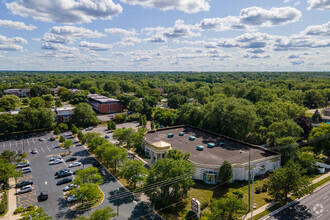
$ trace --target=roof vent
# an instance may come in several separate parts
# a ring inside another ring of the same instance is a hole
[[[220,146],[222,147],[226,146],[226,143],[224,142],[220,142]]]
[[[214,148],[215,146],[215,144],[213,143],[208,143],[207,146],[209,148]]]
[[[169,133],[168,136],[168,138],[171,138],[175,136],[171,133]]]
[[[197,145],[196,148],[196,150],[201,151],[203,151],[204,147],[203,145]]]
[[[179,136],[184,136],[184,133],[183,132],[179,132]]]
[[[192,141],[196,140],[195,139],[195,136],[189,136],[189,140]]]

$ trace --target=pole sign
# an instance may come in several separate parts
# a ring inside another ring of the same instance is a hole
[[[201,216],[201,207],[200,203],[197,199],[193,198],[191,200],[191,210],[195,212],[196,213],[198,218],[202,217]]]

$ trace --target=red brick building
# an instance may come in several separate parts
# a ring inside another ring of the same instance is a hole
[[[122,110],[122,106],[119,100],[112,98],[108,98],[108,97],[96,94],[90,94],[88,95],[89,99],[89,103],[95,111],[99,112],[100,113],[112,113],[121,112]]]

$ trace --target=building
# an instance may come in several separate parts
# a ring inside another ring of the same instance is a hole
[[[4,90],[4,94],[7,95],[15,95],[21,98],[24,97],[30,97],[30,89],[6,89],[8,90]]]
[[[251,166],[250,166],[255,175],[261,175],[274,170],[280,167],[281,160],[280,155],[265,149],[259,146],[249,144],[227,137],[210,132],[191,126],[185,125],[161,129],[147,132],[144,139],[143,148],[147,156],[151,159],[149,164],[154,164],[158,159],[165,158],[167,151],[175,148],[185,153],[190,153],[189,161],[195,165],[196,171],[194,178],[206,182],[204,183],[215,184],[217,181],[217,177],[219,170],[219,168],[225,160],[229,161],[232,165],[233,169],[233,180],[248,180],[249,153],[250,154]]]
[[[122,106],[119,100],[112,98],[108,98],[108,97],[96,94],[89,94],[88,96],[89,100],[89,104],[91,105],[94,110],[100,113],[112,113],[121,112],[122,110]]]
[[[66,120],[71,118],[74,112],[73,111],[74,107],[65,107],[61,108],[55,108],[54,111],[55,115],[56,113],[55,119],[58,123],[62,123],[66,121]]]

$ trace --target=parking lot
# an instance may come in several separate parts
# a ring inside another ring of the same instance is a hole
[[[62,134],[67,139],[73,139],[74,144],[71,148],[71,155],[64,157],[64,163],[53,165],[49,165],[49,160],[52,156],[67,152],[66,150],[57,147],[59,143],[57,140],[53,141],[47,140],[54,135],[51,133],[45,133],[30,137],[22,137],[0,141],[0,153],[6,150],[16,151],[23,150],[28,154],[27,159],[33,172],[25,174],[18,179],[18,183],[24,180],[33,180],[33,188],[32,192],[17,195],[17,206],[26,207],[29,205],[35,205],[39,207],[43,207],[47,213],[55,219],[72,219],[82,215],[89,215],[93,210],[78,211],[71,210],[65,199],[63,188],[70,183],[57,186],[56,184],[59,179],[55,179],[55,172],[64,168],[68,168],[69,164],[74,162],[65,162],[66,159],[72,156],[77,158],[77,161],[83,163],[81,167],[71,168],[71,171],[91,166],[97,160],[88,153],[69,132]],[[154,214],[148,203],[141,202],[133,196],[127,196],[129,193],[123,198],[116,196],[119,192],[121,194],[125,190],[119,182],[101,165],[98,169],[104,181],[100,186],[105,195],[105,198],[98,208],[103,208],[109,206],[116,210],[120,210],[119,219],[140,219],[139,217],[143,215],[148,214],[144,219],[161,219]],[[43,191],[48,191],[48,200],[44,201],[39,200],[38,195]],[[30,154],[33,149],[37,150],[38,154]],[[44,138],[46,141],[39,141],[39,138]]]

